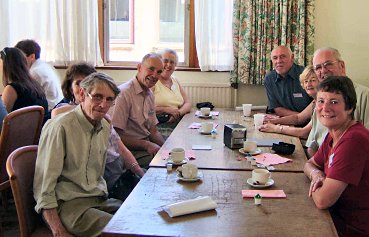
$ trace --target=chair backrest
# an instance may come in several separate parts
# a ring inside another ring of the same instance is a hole
[[[19,148],[12,152],[9,157],[6,165],[15,204],[17,213],[21,236],[26,237],[33,235],[36,236],[52,236],[51,232],[44,223],[41,217],[34,209],[36,203],[33,196],[33,184],[38,145],[32,145]]]
[[[7,159],[11,152],[20,147],[30,145],[37,145],[39,140],[43,122],[44,116],[44,110],[42,106],[28,106],[11,112],[4,118],[3,123],[0,139],[0,184],[5,182],[9,182],[5,167]]]

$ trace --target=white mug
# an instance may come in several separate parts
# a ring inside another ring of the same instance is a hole
[[[201,115],[205,116],[209,116],[210,114],[210,110],[212,110],[208,107],[203,107],[199,110],[201,111]]]
[[[267,183],[267,182],[271,177],[271,173],[266,169],[254,169],[252,172],[252,178],[253,182],[263,185]]]
[[[243,148],[244,152],[248,152],[252,153],[256,151],[257,147],[257,143],[255,141],[251,141],[247,140],[245,142],[244,140]]]
[[[173,148],[170,153],[170,158],[174,163],[178,163],[182,162],[185,158],[185,150],[182,148]]]
[[[198,175],[198,167],[196,165],[192,164],[186,164],[182,165],[182,176],[187,179],[193,179],[197,177]]]
[[[213,129],[213,122],[202,122],[201,125],[201,132],[206,133],[211,133],[211,132]]]
[[[242,104],[243,110],[243,115],[248,117],[249,115],[250,117],[251,113],[252,104]]]

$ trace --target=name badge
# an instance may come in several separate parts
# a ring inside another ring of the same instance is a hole
[[[332,165],[334,157],[334,153],[333,153],[329,156],[328,167],[329,169]]]
[[[293,93],[293,96],[296,98],[302,98],[303,97],[302,93]]]
[[[154,112],[156,111],[153,110],[149,111],[148,115],[151,116],[152,116],[156,113]]]

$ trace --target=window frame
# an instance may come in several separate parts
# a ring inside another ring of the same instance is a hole
[[[189,30],[188,34],[189,36],[185,41],[185,47],[188,46],[188,65],[182,66],[177,66],[177,70],[195,70],[195,71],[199,70],[199,66],[196,49],[195,34],[195,27],[194,0],[189,0],[189,4],[186,7],[187,11],[189,11],[189,21],[185,24],[189,24]],[[108,33],[105,27],[105,16],[104,12],[106,8],[106,1],[110,0],[98,0],[98,7],[99,29],[99,36],[100,48],[101,56],[104,62],[104,67],[109,67],[114,68],[118,67],[121,68],[130,68],[128,69],[136,68],[137,62],[106,62],[106,55],[108,47],[108,42],[106,41],[104,36]]]

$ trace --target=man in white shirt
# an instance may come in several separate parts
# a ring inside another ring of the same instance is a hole
[[[54,108],[57,103],[63,99],[63,93],[62,95],[60,80],[55,70],[52,66],[45,62],[40,59],[41,48],[37,42],[33,40],[26,39],[18,42],[15,46],[24,52],[26,56],[28,65],[30,69],[30,72],[33,78],[39,82],[44,90],[48,104],[48,110],[50,111]]]

